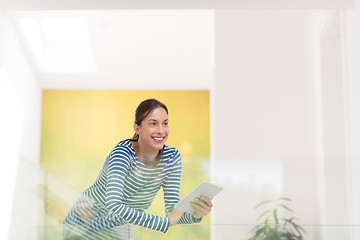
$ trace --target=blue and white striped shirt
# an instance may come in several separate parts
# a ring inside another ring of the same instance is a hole
[[[64,221],[64,225],[79,225],[86,228],[83,222],[76,213],[91,208],[97,215],[91,219],[89,232],[98,233],[105,230],[128,223],[164,232],[168,230],[170,222],[168,216],[179,201],[181,171],[182,169],[180,152],[175,148],[165,145],[159,162],[156,167],[149,167],[140,161],[135,152],[131,142],[128,140],[118,144],[107,157],[99,175],[94,184],[84,191],[81,197],[74,206]],[[165,212],[166,217],[157,216],[144,212],[151,204],[158,191],[162,187],[164,192]],[[194,219],[190,213],[185,213],[183,217],[179,220],[178,224],[190,224],[201,221],[201,219]]]

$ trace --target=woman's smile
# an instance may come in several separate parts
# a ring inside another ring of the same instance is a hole
[[[164,139],[164,137],[151,137],[158,143],[162,143]]]

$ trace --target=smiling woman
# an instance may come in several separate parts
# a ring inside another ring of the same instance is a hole
[[[157,164],[153,161],[158,161],[161,155],[162,149],[167,138],[169,133],[168,122],[168,112],[166,106],[158,102],[151,100],[143,101],[143,105],[149,105],[151,104],[155,106],[153,110],[151,106],[143,113],[138,110],[138,112],[142,113],[142,120],[136,120],[134,124],[134,128],[136,136],[138,137],[138,141],[133,141],[134,148],[142,162],[149,164]],[[153,153],[157,155],[155,157]]]
[[[209,199],[198,203],[194,208],[194,213],[185,213],[173,207],[179,202],[180,182],[182,167],[180,154],[176,148],[165,145],[169,132],[167,106],[155,99],[149,99],[140,103],[136,111],[134,126],[135,133],[133,138],[122,141],[110,152],[95,183],[84,191],[67,216],[64,221],[64,239],[123,239],[124,233],[130,224],[148,228],[156,231],[167,232],[168,228],[177,224],[189,224],[200,222],[202,218],[210,212],[212,204]],[[151,204],[160,188],[164,190],[165,217],[157,216],[144,212]]]

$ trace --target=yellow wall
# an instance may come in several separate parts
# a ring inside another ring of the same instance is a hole
[[[169,112],[169,121],[170,135],[166,144],[175,147],[180,151],[183,161],[183,171],[181,183],[181,197],[185,195],[194,187],[204,179],[208,179],[209,147],[209,91],[90,91],[48,90],[43,92],[42,136],[41,149],[41,164],[42,168],[68,185],[80,191],[90,186],[95,180],[107,156],[116,144],[122,140],[133,136],[133,125],[135,109],[141,101],[150,98],[156,98],[167,105]],[[148,212],[164,216],[164,209],[161,190]],[[207,229],[205,233],[190,233],[200,231],[190,231],[189,235],[197,239],[207,239],[197,235],[208,235]],[[138,229],[142,234],[142,238],[148,234],[158,234],[144,229]],[[175,234],[170,231],[167,235],[166,239],[176,239]],[[209,218],[205,218],[203,222],[209,222]]]

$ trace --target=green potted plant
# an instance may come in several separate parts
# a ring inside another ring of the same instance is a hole
[[[296,218],[293,217],[289,218],[279,218],[278,214],[280,209],[284,210],[288,212],[293,212],[290,208],[285,205],[284,202],[291,202],[290,198],[283,198],[285,197],[272,201],[265,201],[260,203],[255,206],[255,209],[265,205],[268,206],[268,210],[264,211],[257,219],[258,224],[251,231],[252,237],[248,240],[284,240],[282,239],[291,240],[303,240],[303,235],[305,231],[302,227],[295,223]]]

